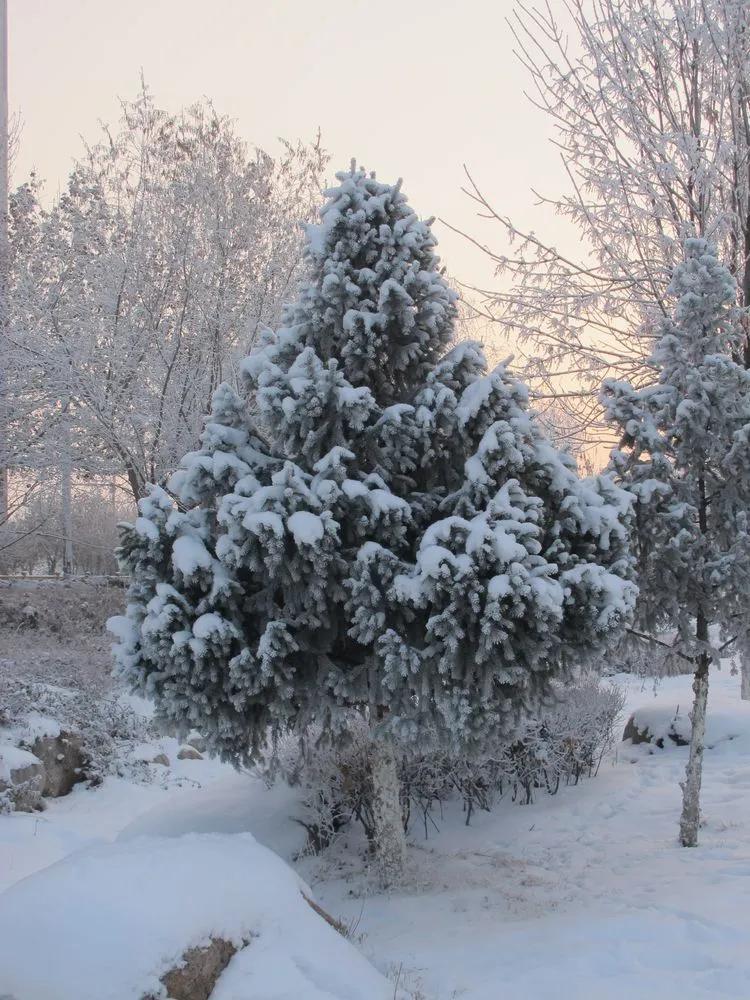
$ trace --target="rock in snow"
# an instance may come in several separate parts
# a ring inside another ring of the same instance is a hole
[[[75,784],[84,780],[84,758],[81,738],[74,733],[63,731],[55,736],[40,736],[34,742],[31,749],[34,756],[40,760],[44,766],[45,775],[43,791],[43,795],[54,798],[63,796],[69,793]]]
[[[206,750],[206,741],[204,737],[197,733],[191,733],[186,740],[186,745],[191,746],[201,754],[203,754]]]
[[[140,1000],[150,994],[163,999],[168,975],[184,966],[193,949],[204,950],[218,939],[238,950],[232,956],[224,946],[211,959],[219,981],[210,994],[193,994],[217,1000],[246,1000],[250,997],[272,997],[281,1000],[391,1000],[394,989],[355,948],[314,912],[302,896],[311,892],[284,862],[248,834],[202,834],[171,838],[146,837],[84,850],[17,883],[0,896],[0,991],[21,1000]]]
[[[219,977],[238,950],[234,943],[220,938],[212,938],[207,946],[188,949],[181,958],[177,967],[166,973],[161,979],[171,1000],[209,1000]],[[160,1000],[153,994],[143,1000]]]
[[[45,779],[45,770],[41,761],[30,752],[9,744],[2,744],[0,748],[0,796],[7,791],[13,807],[20,811],[31,811],[41,808],[41,800]]]
[[[690,745],[691,725],[689,713],[690,703],[682,705],[665,701],[658,701],[654,704],[641,707],[632,713],[627,722],[623,734],[623,740],[631,740],[633,744],[649,743],[661,749],[673,746],[680,747]],[[708,749],[734,739],[743,732],[740,718],[725,712],[713,712],[708,719],[705,738],[705,744]]]
[[[639,720],[634,713],[628,720],[623,731],[623,741],[630,740],[634,746],[644,743],[652,743],[663,749],[665,736],[670,738],[677,745],[686,745],[687,741],[682,739],[671,727],[667,729],[666,734],[656,735],[643,720]]]

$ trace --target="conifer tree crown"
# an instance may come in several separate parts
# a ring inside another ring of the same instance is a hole
[[[633,603],[626,525],[630,497],[606,478],[581,482],[571,460],[549,444],[528,404],[528,393],[503,366],[490,374],[477,344],[451,346],[456,315],[455,297],[440,268],[430,227],[415,216],[402,191],[353,166],[327,194],[319,225],[307,229],[309,278],[277,330],[244,361],[244,399],[227,385],[218,389],[199,451],[189,454],[170,484],[178,503],[157,487],[143,503],[136,523],[123,529],[121,564],[132,576],[127,615],[113,621],[118,667],[127,680],[156,700],[158,711],[180,726],[204,730],[213,748],[234,760],[248,760],[274,731],[315,721],[332,737],[354,708],[388,729],[417,735],[425,725],[458,743],[510,734],[519,715],[547,692],[551,678],[568,674],[607,642]]]
[[[676,300],[673,316],[665,320],[650,361],[655,377],[654,384],[641,388],[613,380],[605,384],[603,398],[610,419],[622,430],[621,445],[612,455],[612,468],[624,486],[635,495],[637,514],[634,544],[638,560],[641,595],[637,610],[642,627],[656,630],[666,625],[679,631],[673,655],[688,658],[696,655],[695,622],[697,615],[720,626],[724,640],[743,633],[750,609],[747,602],[750,543],[747,524],[750,505],[750,372],[739,362],[742,333],[736,302],[736,282],[707,240],[696,238],[685,241],[685,259],[676,269],[669,289]]]

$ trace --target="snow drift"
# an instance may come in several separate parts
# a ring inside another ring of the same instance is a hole
[[[394,994],[391,986],[350,944],[311,909],[300,893],[311,893],[285,863],[248,834],[201,834],[168,839],[149,837],[82,851],[15,884],[0,897],[0,992],[20,1000],[139,1000],[145,995],[167,997],[160,977],[178,965],[187,949],[206,946],[213,937],[227,940],[239,949],[221,975],[213,996],[221,1000],[252,996],[273,997],[280,1000],[386,1000]]]

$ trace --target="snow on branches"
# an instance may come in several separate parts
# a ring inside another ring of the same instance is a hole
[[[314,724],[334,740],[354,709],[384,738],[412,739],[429,726],[450,742],[461,745],[513,732],[521,713],[543,698],[554,678],[567,677],[615,636],[635,597],[627,546],[628,494],[606,477],[580,481],[572,461],[549,443],[529,405],[527,390],[503,366],[488,375],[481,349],[472,343],[453,347],[456,299],[441,270],[429,224],[418,219],[402,191],[353,166],[327,194],[319,225],[307,228],[306,261],[310,278],[283,315],[282,326],[244,361],[245,396],[220,387],[198,451],[187,456],[168,493],[156,488],[141,502],[139,520],[124,528],[120,558],[132,578],[127,615],[113,621],[118,669],[130,683],[155,698],[159,712],[182,728],[200,727],[214,750],[235,761],[253,760],[271,735]]]
[[[675,270],[669,290],[677,301],[673,317],[664,321],[650,364],[656,381],[640,389],[623,382],[605,382],[603,401],[611,420],[622,432],[621,447],[613,452],[612,466],[621,482],[636,497],[635,550],[638,559],[640,596],[637,608],[638,632],[695,670],[692,750],[685,784],[681,842],[690,847],[697,843],[698,810],[709,663],[735,644],[748,646],[750,535],[747,522],[750,503],[750,467],[747,460],[750,437],[750,373],[741,362],[744,335],[734,279],[707,240],[694,238],[685,242],[685,259]],[[664,629],[673,630],[667,642]]]

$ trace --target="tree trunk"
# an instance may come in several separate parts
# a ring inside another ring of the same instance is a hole
[[[403,825],[399,782],[395,749],[390,742],[376,740],[372,766],[374,839],[373,846],[378,879],[382,888],[388,888],[398,883],[404,871],[406,860],[406,843]]]
[[[701,652],[693,682],[694,701],[691,717],[692,727],[689,757],[683,789],[683,802],[680,826],[680,841],[683,847],[697,847],[700,816],[700,795],[705,734],[706,711],[709,677],[709,655]]]
[[[0,465],[0,528],[9,520],[9,476],[7,467]],[[0,440],[0,451],[3,446]],[[0,387],[0,394],[2,391],[2,387]]]
[[[137,506],[139,500],[145,496],[145,489],[144,487],[145,479],[140,475],[138,470],[133,465],[129,464],[126,467],[127,478]]]
[[[8,96],[8,27],[7,0],[0,0],[0,342],[5,347],[4,341],[9,323],[9,271],[8,204],[9,140]],[[10,413],[10,402],[7,396],[9,390],[4,375],[2,362],[0,365],[0,527],[8,520],[9,508],[9,475],[5,457],[9,452],[9,442],[5,439],[7,424]]]
[[[61,468],[61,502],[63,547],[63,576],[67,578],[73,574],[73,526],[72,503],[72,469],[70,435],[70,429],[66,418],[64,426],[63,449]]]
[[[700,818],[700,796],[705,733],[710,658],[707,650],[709,638],[709,622],[703,610],[699,608],[696,614],[695,635],[700,651],[695,661],[696,667],[693,683],[694,700],[691,716],[691,738],[685,778],[682,788],[683,798],[680,826],[680,841],[683,847],[697,847]],[[701,473],[699,481],[700,502],[698,512],[701,535],[705,538],[707,533],[707,504],[705,479]]]
[[[741,691],[741,700],[750,700],[750,658],[743,653],[740,657]]]

